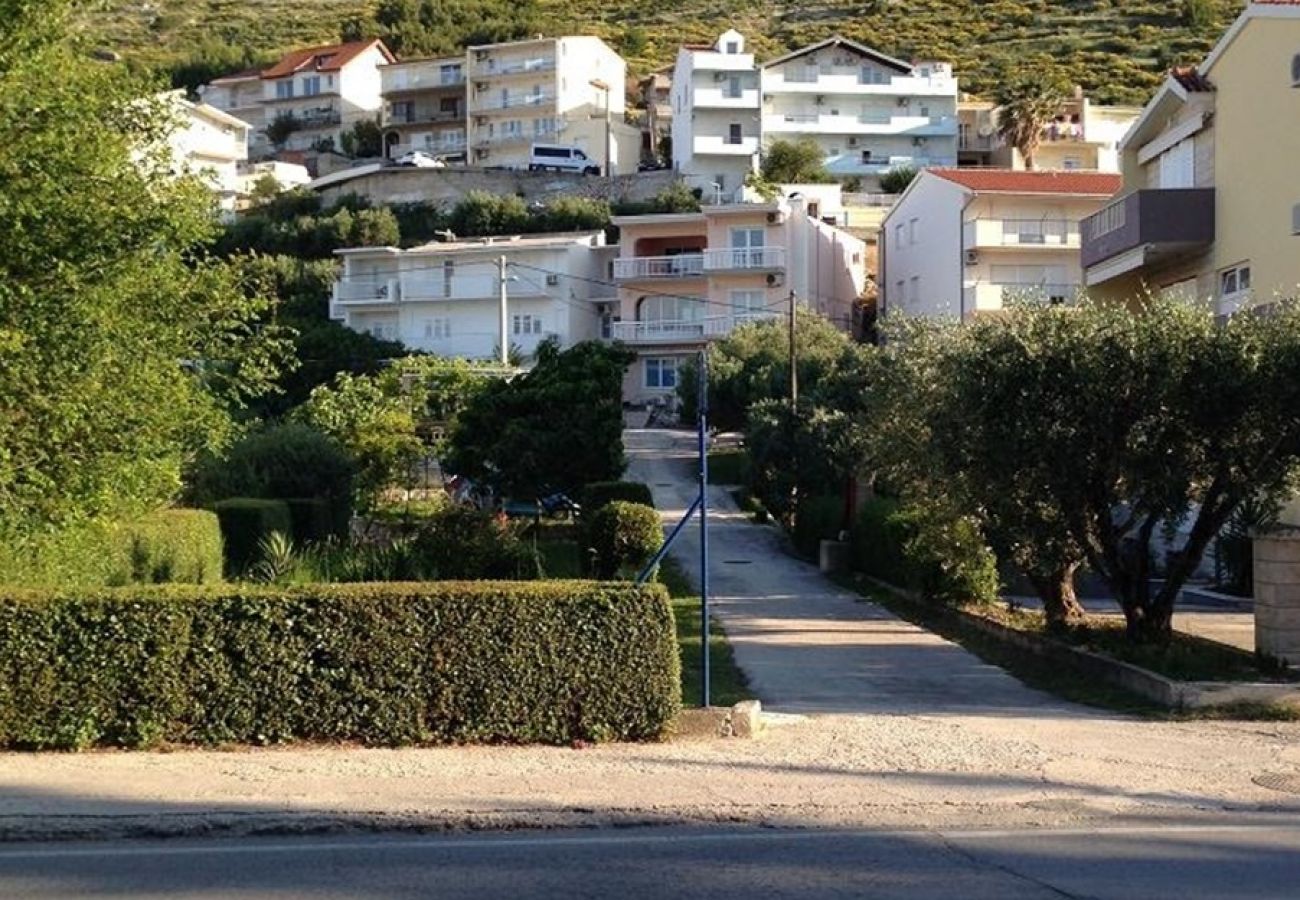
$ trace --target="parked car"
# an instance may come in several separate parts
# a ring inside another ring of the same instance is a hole
[[[575,172],[590,175],[598,175],[601,171],[600,165],[589,158],[583,150],[573,146],[549,144],[533,144],[530,156],[529,171],[540,171]]]
[[[395,160],[396,165],[404,167],[429,168],[445,168],[446,162],[423,151],[416,150],[407,152]]]

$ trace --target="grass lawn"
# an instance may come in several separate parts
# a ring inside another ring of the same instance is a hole
[[[675,560],[667,558],[661,567],[660,578],[670,592],[677,627],[678,641],[681,654],[683,703],[687,707],[699,706],[701,697],[701,622],[699,598]],[[753,696],[748,689],[744,675],[735,663],[733,652],[720,627],[715,622],[710,630],[711,702],[713,706],[729,706]]]
[[[908,621],[955,642],[987,662],[999,666],[1029,686],[1073,702],[1161,719],[1239,719],[1300,720],[1300,711],[1278,705],[1253,704],[1197,710],[1171,711],[1127,690],[1094,680],[1087,680],[1046,660],[1025,652],[980,631],[952,615],[943,607],[914,600],[878,586],[859,574],[835,579],[840,583]],[[1181,634],[1161,660],[1159,650],[1126,647],[1127,656],[1114,655],[1147,668],[1162,662],[1164,675],[1172,672],[1193,673],[1199,679],[1213,674],[1216,679],[1229,680],[1232,673],[1244,674],[1243,664],[1248,660],[1255,679],[1263,678],[1249,653]],[[1109,622],[1106,628],[1079,631],[1071,643],[1103,652],[1123,641],[1122,629]],[[1041,613],[1026,611],[1015,612],[984,609],[979,613],[1012,628],[1043,631]],[[1180,679],[1191,674],[1170,675]]]

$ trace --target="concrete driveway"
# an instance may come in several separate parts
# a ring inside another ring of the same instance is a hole
[[[711,592],[715,617],[721,622],[752,688],[764,704],[780,711],[860,714],[883,713],[935,713],[1002,715],[1048,712],[1087,716],[1091,711],[1038,692],[952,643],[896,617],[883,608],[835,586],[813,566],[787,554],[778,528],[755,524],[739,511],[728,491],[714,486],[710,491]],[[667,528],[678,521],[695,497],[695,435],[677,431],[630,429],[624,433],[630,464],[627,478],[649,483]],[[687,527],[672,553],[698,586],[700,574],[698,524]]]

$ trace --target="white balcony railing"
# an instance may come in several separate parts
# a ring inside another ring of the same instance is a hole
[[[785,265],[785,248],[777,246],[755,248],[731,248],[707,250],[704,254],[704,266],[706,271],[737,271],[782,269]]]
[[[475,67],[474,74],[478,77],[489,77],[538,73],[554,71],[556,66],[554,57],[538,57],[521,60],[513,60],[501,61],[491,58]]]
[[[460,87],[465,84],[465,76],[462,67],[450,67],[444,70],[439,63],[428,66],[386,66],[381,69],[381,75],[384,93],[431,90]]]
[[[964,288],[966,311],[996,310],[1004,308],[1007,303],[1018,300],[1059,303],[1070,303],[1076,299],[1081,289],[1080,283],[1006,282],[981,282]]]
[[[1061,219],[982,219],[965,222],[964,228],[966,248],[1001,247],[1044,247],[1060,249],[1077,249],[1081,246],[1079,222]]]
[[[698,342],[726,336],[743,324],[773,318],[773,313],[754,313],[731,316],[708,317],[692,320],[666,320],[612,323],[610,335],[613,340],[631,344]]]
[[[792,69],[784,72],[776,71],[765,75],[764,93],[803,93],[860,95],[878,95],[957,96],[957,81],[950,75],[914,76],[900,76],[884,81],[863,81],[859,73],[842,70],[822,71],[815,69]]]
[[[551,92],[524,94],[489,100],[475,101],[472,112],[477,113],[509,110],[544,106],[555,102],[555,94]]]
[[[696,70],[748,72],[755,70],[754,55],[747,53],[730,54],[714,51],[696,51],[692,56],[692,67]]]
[[[716,135],[714,136],[695,136],[693,143],[692,150],[697,155],[751,156],[759,152],[759,140],[758,136],[742,137],[737,140],[731,140],[728,136]]]
[[[614,260],[614,275],[616,279],[663,279],[698,277],[705,273],[704,253],[693,253],[668,256],[648,257],[638,257]]]
[[[342,279],[335,284],[333,300],[340,305],[359,304],[373,304],[396,303],[401,299],[401,284],[397,278],[380,279],[370,278]]]
[[[720,87],[697,87],[693,93],[693,105],[698,108],[733,108],[756,109],[760,106],[760,91],[756,88],[743,88],[736,92],[725,86]]]

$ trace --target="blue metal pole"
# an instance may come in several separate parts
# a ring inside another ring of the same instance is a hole
[[[639,586],[646,583],[657,566],[661,563],[682,530],[695,514],[699,506],[699,500],[698,495],[685,514],[670,533],[657,553],[636,578],[635,584]]]
[[[701,573],[701,628],[702,650],[702,708],[710,707],[710,629],[709,606],[709,552],[707,521],[707,493],[708,485],[707,434],[708,392],[707,347],[699,353],[699,413],[698,420],[699,470],[700,557]]]

